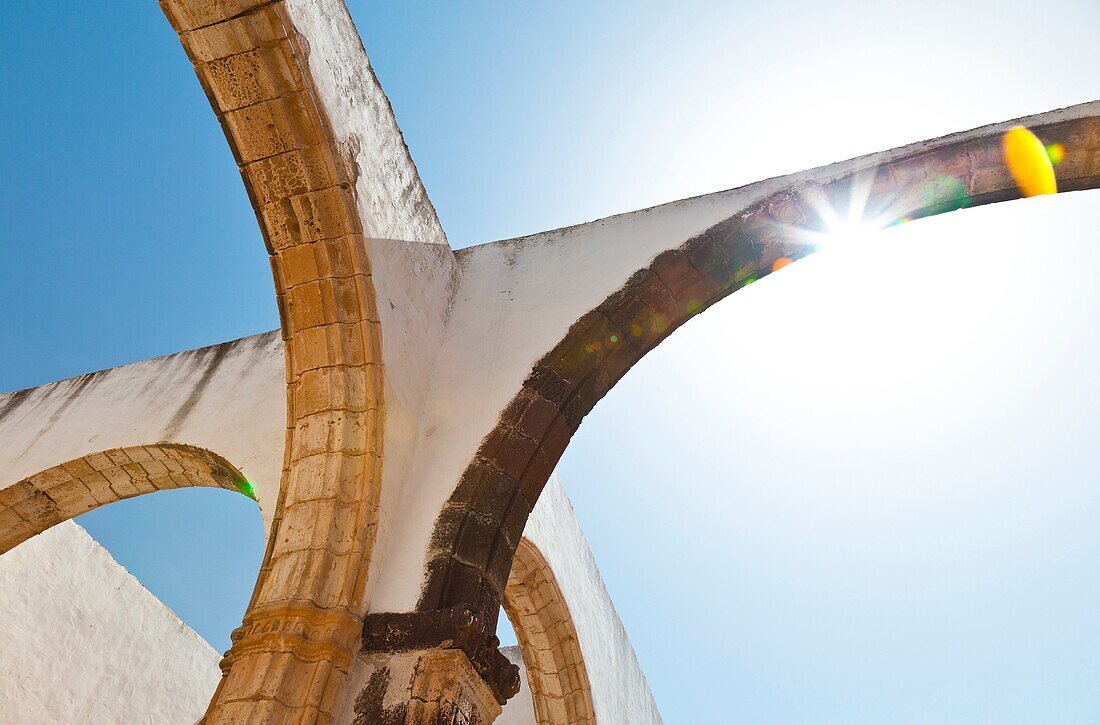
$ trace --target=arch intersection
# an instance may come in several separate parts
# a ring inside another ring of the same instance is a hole
[[[1017,123],[1067,150],[1055,173],[1059,192],[1100,187],[1100,101],[928,141],[695,199],[452,254],[341,0],[160,0],[228,141],[268,250],[285,351],[282,474],[263,563],[247,612],[222,663],[223,676],[205,717],[205,723],[283,722],[488,723],[518,687],[518,670],[501,655],[493,632],[502,602],[520,631],[541,722],[592,722],[597,665],[587,670],[572,618],[551,570],[522,532],[560,457],[584,418],[634,364],[695,314],[815,249],[807,239],[829,227],[822,208],[845,206],[856,193],[866,195],[868,209],[891,222],[1021,197],[1000,143]],[[244,476],[218,456],[194,447],[160,444],[92,453],[0,489],[0,551],[88,507],[189,481],[243,491]],[[12,394],[0,411],[2,416],[34,395]],[[19,415],[43,414],[28,403]]]

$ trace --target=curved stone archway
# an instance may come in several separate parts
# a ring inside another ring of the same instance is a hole
[[[1002,124],[775,180],[755,185],[767,190],[741,210],[678,246],[660,253],[599,304],[575,321],[561,340],[537,360],[490,432],[484,437],[436,521],[428,552],[428,575],[418,605],[418,611],[444,610],[457,606],[473,606],[491,621],[505,593],[510,569],[528,517],[555,465],[586,415],[637,361],[692,317],[745,286],[816,250],[808,238],[829,230],[825,210],[846,208],[853,194],[866,194],[866,208],[876,215],[889,213],[892,222],[912,220],[961,208],[1020,198],[1021,193],[1002,156],[1002,137],[1010,124]],[[1059,143],[1073,152],[1057,169],[1059,192],[1100,187],[1100,115],[1057,117],[1051,119],[1033,125],[1032,130],[1047,144]]]
[[[225,675],[212,700],[206,722],[328,721],[341,696],[361,628],[368,565],[377,527],[381,452],[382,406],[381,340],[375,296],[354,189],[356,170],[354,153],[338,144],[309,63],[310,49],[285,2],[252,1],[161,0],[162,8],[178,34],[232,148],[269,251],[286,350],[287,430],[282,481],[268,546],[252,600],[222,664]]]
[[[254,499],[252,487],[241,472],[224,459],[208,450],[188,445],[161,443],[157,444],[112,449],[90,454],[52,467],[23,479],[0,490],[0,555],[57,524],[104,505],[156,491],[193,487],[214,487],[239,492]]]
[[[514,691],[514,668],[502,661],[491,634],[531,509],[580,421],[630,367],[686,320],[739,288],[812,251],[796,231],[821,229],[817,203],[844,200],[860,173],[876,175],[868,190],[872,205],[890,204],[898,219],[950,211],[959,200],[940,194],[934,180],[946,174],[965,190],[968,205],[1005,200],[1019,195],[1001,160],[997,126],[747,187],[735,202],[671,238],[666,226],[655,227],[656,247],[641,245],[587,294],[531,337],[513,365],[492,372],[503,381],[475,427],[460,422],[434,434],[423,418],[438,381],[438,349],[458,349],[452,357],[461,361],[463,332],[496,324],[470,312],[471,329],[451,325],[456,295],[466,273],[453,258],[341,0],[160,0],[226,134],[269,251],[286,355],[286,431],[281,480],[263,564],[243,624],[237,629],[205,722],[332,721],[344,696],[369,600],[392,609],[364,632],[363,671],[394,678],[361,698],[373,708],[404,698],[423,721],[472,697],[486,718]],[[1072,150],[1058,172],[1062,190],[1092,188],[1100,184],[1100,129],[1094,109],[1087,117],[1051,113],[1034,122],[1037,133]],[[456,446],[453,465],[437,466],[430,449],[452,450],[442,439],[464,425],[472,432]],[[404,681],[397,668],[370,670],[396,651],[407,662],[423,657]],[[387,405],[393,417],[387,441],[386,505],[382,497],[383,422]],[[437,693],[435,672],[459,672],[451,692]],[[437,237],[417,255],[407,242]],[[470,636],[456,653],[452,629]],[[383,366],[382,324],[388,338]]]
[[[516,633],[526,670],[538,725],[594,725],[596,720],[590,684],[576,629],[565,598],[549,565],[539,550],[530,540],[523,538],[519,544],[506,587],[502,605]]]

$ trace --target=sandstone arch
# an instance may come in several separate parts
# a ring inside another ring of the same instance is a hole
[[[222,666],[225,674],[207,712],[207,721],[255,721],[293,718],[328,720],[340,696],[360,629],[367,570],[376,527],[380,477],[382,404],[379,324],[363,232],[354,197],[354,162],[337,143],[308,62],[309,51],[284,2],[162,0],[161,6],[178,34],[231,145],[270,254],[286,352],[287,430],[282,482],[268,546],[251,603]]]
[[[254,497],[251,485],[237,469],[220,456],[202,448],[186,445],[162,443],[101,451],[59,464],[0,489],[0,555],[52,526],[104,505],[152,492],[197,486],[221,488]]]
[[[565,598],[549,565],[535,544],[523,537],[519,544],[506,587],[502,604],[517,636],[525,665],[535,710],[536,722],[540,725],[594,725],[596,720],[590,684],[576,629]]]
[[[733,215],[679,245],[658,253],[647,265],[637,269],[622,286],[574,322],[565,336],[535,362],[523,383],[478,448],[436,521],[428,552],[428,576],[417,605],[420,611],[444,610],[460,605],[473,606],[491,620],[505,591],[513,558],[528,516],[553,469],[586,414],[634,364],[688,319],[786,262],[796,260],[814,251],[803,234],[826,228],[819,206],[845,204],[856,183],[867,182],[868,208],[889,208],[896,220],[915,219],[959,208],[1015,199],[1022,195],[1002,159],[1001,137],[1010,124],[1001,124],[745,187],[743,193],[752,200]],[[1095,114],[1059,117],[1057,112],[1029,125],[1045,143],[1060,143],[1074,150],[1074,159],[1057,167],[1059,192],[1100,187],[1100,118]],[[942,177],[954,179],[965,192],[965,200],[941,194],[933,180]]]
[[[234,634],[207,722],[330,721],[344,695],[368,601],[379,616],[365,638],[359,669],[384,684],[359,694],[367,705],[409,704],[410,722],[432,710],[453,715],[473,701],[486,720],[514,689],[513,669],[498,656],[491,626],[507,589],[525,521],[558,458],[588,411],[637,360],[695,313],[772,270],[775,262],[809,253],[792,228],[817,228],[813,200],[843,198],[856,175],[877,169],[871,202],[896,201],[899,214],[915,217],[949,210],[945,200],[927,192],[926,181],[944,172],[962,183],[972,205],[1014,198],[1015,186],[1000,162],[998,126],[717,194],[707,213],[649,217],[652,239],[618,251],[607,269],[562,244],[527,248],[513,239],[496,265],[455,262],[341,0],[160,0],[225,132],[269,249],[285,349],[286,434],[281,477],[265,558],[244,623]],[[1098,184],[1097,105],[1026,121],[1047,141],[1061,141],[1072,151],[1058,171],[1062,191]],[[537,290],[546,280],[519,290],[508,314],[518,320],[535,307],[551,313],[527,317],[510,357],[490,344],[508,321],[489,314],[525,271],[537,268],[537,277],[555,268],[570,292],[568,303]],[[477,402],[478,414],[435,425],[451,387]],[[482,357],[493,357],[492,384],[469,383],[469,372]],[[581,265],[600,269],[580,295],[567,275]],[[452,676],[451,690],[440,693],[435,675]],[[404,689],[397,664],[415,674]],[[394,425],[382,426],[388,408]]]

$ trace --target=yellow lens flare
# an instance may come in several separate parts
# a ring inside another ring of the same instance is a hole
[[[1002,140],[1002,148],[1005,162],[1016,182],[1023,196],[1028,197],[1046,194],[1053,194],[1058,191],[1052,162],[1047,150],[1035,134],[1023,126],[1016,126],[1005,133]]]

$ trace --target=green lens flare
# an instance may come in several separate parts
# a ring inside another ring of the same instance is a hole
[[[970,206],[970,199],[965,185],[958,179],[950,175],[942,174],[935,177],[928,182],[925,191],[930,213],[935,214],[953,211]]]
[[[257,500],[255,489],[252,483],[245,479],[242,479],[237,482],[237,489],[243,494],[254,500]]]

